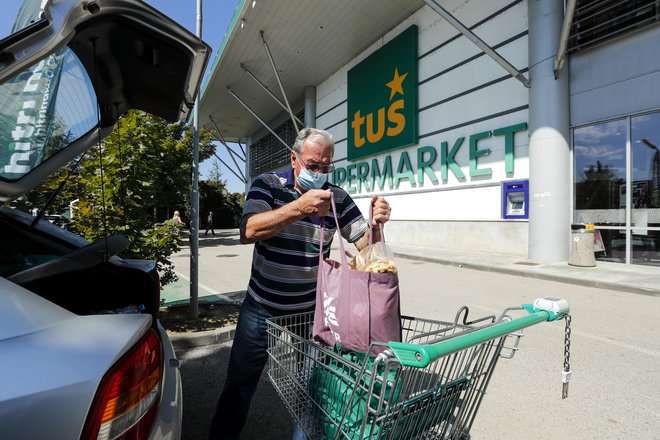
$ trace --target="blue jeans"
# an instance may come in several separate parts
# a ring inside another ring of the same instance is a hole
[[[211,423],[210,440],[237,440],[245,424],[251,400],[254,394],[267,359],[268,340],[266,330],[266,319],[296,312],[278,310],[259,304],[248,293],[241,307],[229,361],[226,382],[218,402],[216,412]]]

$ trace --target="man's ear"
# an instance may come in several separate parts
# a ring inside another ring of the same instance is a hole
[[[294,169],[295,167],[296,155],[292,150],[291,152],[291,165]]]

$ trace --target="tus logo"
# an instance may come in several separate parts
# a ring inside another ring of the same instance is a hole
[[[360,110],[355,113],[351,125],[353,132],[354,147],[358,148],[363,147],[368,139],[368,143],[376,143],[382,139],[384,135],[391,137],[396,136],[402,132],[406,125],[406,119],[402,111],[405,107],[405,101],[403,97],[393,102],[392,101],[396,94],[404,95],[402,83],[408,75],[408,72],[400,76],[397,68],[395,68],[394,79],[385,85],[391,89],[390,100],[391,103],[387,109],[387,124],[385,118],[386,108],[382,107],[377,110],[376,122],[374,124],[374,114],[370,113],[366,115],[366,127],[365,124],[365,116],[362,116]]]
[[[367,58],[348,72],[348,112],[347,119],[350,125],[348,132],[348,159],[352,160],[415,144],[418,140],[417,111],[417,26],[413,25]]]

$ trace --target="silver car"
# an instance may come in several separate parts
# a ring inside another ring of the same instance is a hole
[[[5,206],[0,208],[0,439],[180,439],[182,414],[181,380],[172,346],[158,319],[160,285],[153,261],[127,260],[115,256],[129,244],[124,237],[114,236],[91,243],[47,221]],[[135,107],[173,121],[188,117],[210,54],[208,46],[179,25],[140,0],[37,0],[38,13],[30,15],[29,5],[20,11],[22,24],[0,42],[0,205],[17,198],[109,134],[120,115]]]

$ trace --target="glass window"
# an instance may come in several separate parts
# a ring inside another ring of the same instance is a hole
[[[657,145],[660,144],[660,113],[631,117],[632,155],[632,207],[631,211],[632,255],[633,263],[649,264],[654,262],[660,264],[660,231],[648,229],[660,227],[660,152]]]
[[[652,24],[658,20],[660,9],[660,2],[653,0],[577,0],[571,31],[568,43],[568,53],[572,53],[582,49],[590,47],[645,26]]]
[[[626,234],[624,229],[596,229],[595,234],[596,245],[595,246],[595,256],[598,261],[606,261],[624,263],[626,262]]]
[[[626,127],[625,120],[620,120],[574,129],[574,223],[592,223],[603,226],[625,226],[626,174]]]
[[[632,263],[634,264],[651,265],[656,266],[660,265],[660,230],[649,230],[644,234],[632,234]]]
[[[574,199],[573,222],[578,223],[595,223],[595,252],[597,260],[660,266],[660,146],[660,112],[633,116],[620,120],[577,128],[573,131],[574,163]]]
[[[96,126],[98,117],[96,97],[90,79],[76,55],[70,49],[66,48],[51,55],[17,75],[0,86],[0,178],[9,181],[18,180],[49,158],[81,137]]]

